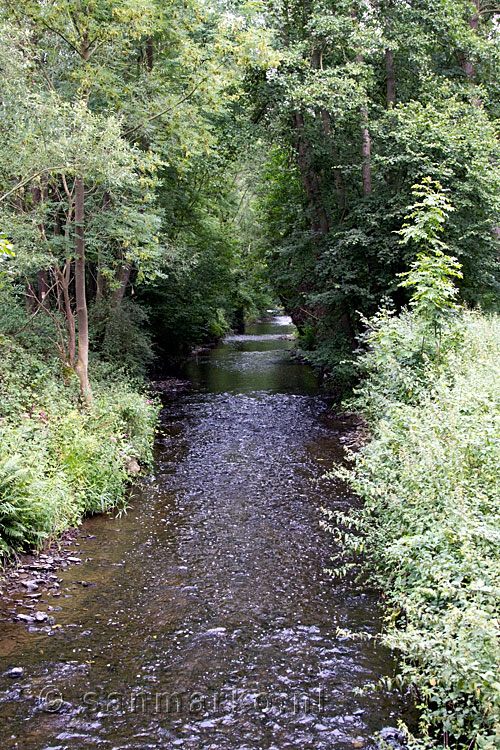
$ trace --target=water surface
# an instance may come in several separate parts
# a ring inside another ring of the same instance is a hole
[[[389,654],[369,641],[353,641],[337,636],[337,628],[375,634],[380,626],[375,594],[332,583],[325,572],[334,541],[320,526],[320,506],[345,507],[354,501],[340,484],[322,479],[323,472],[342,458],[342,427],[331,419],[328,401],[318,392],[313,371],[289,357],[291,326],[287,317],[251,327],[245,335],[230,336],[212,352],[189,364],[188,373],[194,387],[167,406],[157,446],[155,473],[137,489],[130,511],[122,518],[98,517],[86,521],[76,547],[84,563],[61,572],[61,596],[44,595],[38,609],[48,611],[55,623],[36,626],[3,622],[0,638],[0,674],[15,666],[25,669],[21,678],[0,677],[0,735],[3,748],[47,750],[178,748],[202,750],[341,750],[376,747],[375,732],[395,723],[402,709],[393,698],[379,693],[358,697],[356,689],[393,670]]]

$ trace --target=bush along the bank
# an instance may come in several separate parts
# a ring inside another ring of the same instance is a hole
[[[363,571],[385,593],[386,615],[384,642],[398,651],[401,676],[411,685],[420,711],[420,732],[409,741],[416,747],[495,750],[500,743],[500,317],[458,308],[451,277],[460,271],[436,241],[438,234],[428,224],[423,232],[432,238],[423,251],[403,282],[415,289],[410,308],[398,316],[385,309],[368,323],[365,354],[360,358],[365,377],[356,397],[370,424],[373,439],[352,457],[353,466],[340,472],[364,500],[363,508],[350,517],[336,517],[337,534],[354,556],[361,554]],[[429,207],[424,196],[413,217],[413,228],[421,226]],[[438,216],[445,217],[442,205],[437,207]]]
[[[104,365],[94,364],[94,399],[92,405],[84,408],[80,402],[77,378],[67,372],[59,359],[44,352],[39,342],[29,340],[26,335],[23,345],[0,333],[0,555],[6,556],[14,551],[40,547],[46,540],[79,523],[85,515],[126,507],[127,485],[132,475],[151,463],[153,439],[158,410],[156,402],[144,389],[123,375],[111,378]]]

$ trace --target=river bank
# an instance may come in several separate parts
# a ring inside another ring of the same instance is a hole
[[[500,385],[498,366],[500,355],[500,321],[498,316],[458,309],[443,322],[438,332],[412,310],[395,317],[387,310],[372,321],[367,336],[369,346],[360,363],[365,376],[358,391],[357,404],[369,421],[372,439],[359,451],[352,454],[352,471],[339,471],[364,502],[359,508],[341,519],[334,511],[329,514],[335,527],[341,524],[343,554],[362,559],[361,567],[370,582],[385,593],[386,625],[382,641],[400,654],[399,669],[403,682],[410,686],[420,708],[420,747],[495,750],[500,744],[500,684],[498,680],[500,603],[499,539]]]
[[[80,534],[87,538],[81,527],[82,518],[80,524],[60,531],[56,537],[46,541],[40,549],[23,552],[17,550],[15,555],[5,559],[0,570],[0,595],[3,599],[2,621],[22,621],[30,625],[47,621],[47,613],[36,609],[40,602],[47,603],[42,597],[60,597],[59,587],[63,579],[59,578],[59,573],[69,566],[81,563],[79,545]],[[173,377],[164,377],[150,381],[149,386],[152,392],[159,397],[164,406],[192,387],[189,381]],[[152,435],[156,431],[151,424]],[[107,512],[114,513],[111,507]],[[131,474],[130,481],[134,480]]]
[[[395,670],[389,652],[371,640],[351,641],[336,634],[336,627],[374,635],[381,627],[375,591],[358,586],[332,583],[325,571],[332,553],[331,537],[320,528],[321,504],[347,509],[355,500],[342,484],[322,477],[343,456],[344,425],[333,423],[328,401],[318,393],[313,371],[289,359],[285,320],[252,327],[245,337],[230,337],[212,352],[186,366],[192,388],[169,401],[155,448],[155,473],[138,484],[126,516],[96,516],[85,521],[78,539],[82,562],[60,571],[60,595],[50,602],[53,624],[5,623],[0,640],[0,727],[7,748],[17,748],[21,735],[23,750],[52,746],[80,750],[87,746],[141,749],[166,745],[201,749],[267,746],[283,749],[377,747],[377,731],[395,739],[397,720],[407,710],[398,696],[379,693],[358,696],[358,688]],[[12,667],[23,673],[8,677]]]
[[[8,557],[30,549],[41,549],[69,528],[77,526],[85,516],[125,506],[129,481],[140,472],[140,466],[150,466],[158,408],[156,401],[143,385],[107,362],[96,360],[93,364],[93,401],[86,408],[82,407],[77,379],[72,370],[65,373],[60,357],[46,349],[44,340],[31,335],[22,343],[2,334],[0,338],[0,440],[2,447],[0,458],[0,555]]]

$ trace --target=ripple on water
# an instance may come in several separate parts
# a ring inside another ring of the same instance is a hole
[[[0,636],[1,672],[18,665],[25,668],[20,678],[0,677],[0,729],[3,747],[29,750],[100,747],[116,750],[177,747],[200,750],[324,750],[375,748],[374,732],[395,723],[403,708],[394,697],[378,693],[358,696],[357,689],[393,669],[388,653],[368,640],[352,641],[336,636],[337,628],[375,633],[380,625],[375,598],[370,592],[332,584],[326,573],[333,542],[320,527],[320,505],[345,507],[354,501],[341,484],[322,478],[325,470],[342,457],[341,443],[324,418],[327,403],[317,392],[311,371],[288,359],[288,318],[254,328],[254,336],[233,337],[189,367],[194,390],[181,395],[165,411],[163,428],[157,444],[155,473],[137,489],[131,510],[120,518],[98,517],[85,522],[93,538],[80,538],[83,565],[62,572],[61,595],[56,601],[45,595],[39,606],[59,605],[51,633],[29,632],[19,623]]]

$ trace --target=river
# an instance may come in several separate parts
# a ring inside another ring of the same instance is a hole
[[[229,338],[187,367],[192,388],[176,397],[165,409],[156,449],[155,473],[136,488],[129,511],[121,517],[103,516],[87,519],[74,545],[83,563],[60,572],[60,596],[44,595],[39,604],[54,620],[36,625],[2,622],[0,642],[0,733],[2,749],[51,750],[178,748],[202,750],[347,750],[377,747],[375,732],[396,724],[404,709],[394,696],[373,691],[359,697],[357,689],[394,669],[389,653],[369,640],[351,640],[337,634],[337,628],[372,634],[381,626],[376,594],[351,585],[332,583],[326,572],[333,546],[332,537],[320,527],[321,506],[345,508],[354,501],[342,483],[322,478],[325,471],[342,458],[343,426],[332,415],[310,369],[290,358],[290,319],[277,317]],[[24,670],[20,677],[4,676],[13,666]]]

